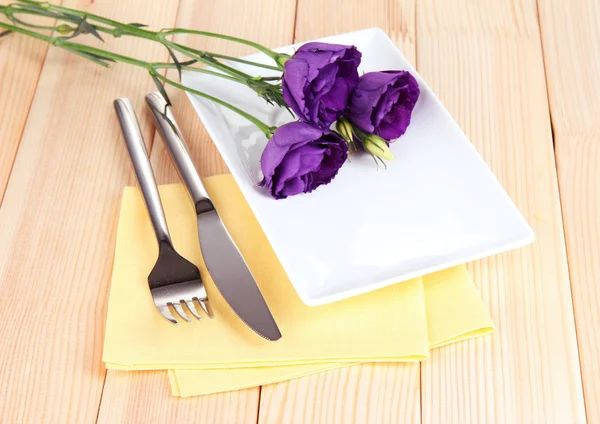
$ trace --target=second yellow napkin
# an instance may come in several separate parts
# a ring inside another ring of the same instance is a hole
[[[427,336],[430,349],[458,341],[489,334],[494,329],[493,324],[466,267],[462,265],[422,277],[427,321]],[[187,397],[259,386],[292,379],[328,370],[352,365],[352,363],[315,363],[306,365],[208,370],[169,370],[169,377],[174,395]]]

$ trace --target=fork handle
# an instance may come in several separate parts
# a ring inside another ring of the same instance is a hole
[[[157,127],[175,165],[179,174],[184,182],[195,206],[197,214],[215,209],[214,208],[211,199],[203,184],[194,164],[182,134],[178,127],[170,107],[160,92],[154,92],[146,95],[146,102],[152,113]]]
[[[165,216],[150,161],[136,115],[132,105],[128,98],[120,98],[114,101],[115,110],[118,116],[123,134],[127,147],[146,205],[159,245],[165,243],[172,245]]]

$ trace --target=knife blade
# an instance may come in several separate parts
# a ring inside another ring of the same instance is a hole
[[[195,168],[189,151],[168,104],[159,92],[147,94],[146,100],[160,134],[195,205],[201,250],[206,265],[215,285],[225,300],[241,320],[258,334],[266,339],[274,341],[281,338],[281,333],[245,261],[219,216]]]

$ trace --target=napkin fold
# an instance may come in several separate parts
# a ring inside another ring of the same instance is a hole
[[[430,350],[439,347],[459,341],[481,336],[492,333],[494,326],[477,290],[465,266],[461,265],[422,277],[427,326],[427,333],[422,336],[427,337]],[[168,370],[173,395],[187,397],[236,390],[279,382],[356,364],[357,363],[317,363],[305,365],[289,366],[244,368],[209,370]]]
[[[309,307],[299,299],[249,207],[231,176],[208,177],[204,182],[224,222],[247,262],[284,336],[277,342],[265,341],[242,323],[220,296],[208,274],[200,252],[193,207],[182,185],[160,186],[160,192],[174,245],[181,254],[200,267],[216,317],[189,324],[171,325],[155,310],[147,284],[147,277],[159,252],[139,189],[125,187],[120,215],[107,319],[103,359],[109,369],[135,370],[168,369],[174,395],[189,396],[237,389],[270,383],[361,362],[413,361],[426,359],[430,348],[492,332],[493,324],[465,267],[459,266],[328,305]]]

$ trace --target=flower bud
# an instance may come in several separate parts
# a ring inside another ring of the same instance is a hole
[[[352,124],[349,121],[342,117],[340,117],[336,122],[336,128],[337,130],[347,143],[351,144],[354,140]]]
[[[292,57],[287,54],[285,54],[281,53],[283,54],[278,54],[276,58],[275,59],[276,63],[278,64],[281,69],[284,69],[284,64]]]
[[[61,34],[62,35],[66,35],[72,32],[73,32],[74,29],[68,25],[66,24],[62,24],[57,27],[56,28],[57,32]]]
[[[382,159],[389,160],[394,159],[394,155],[390,150],[385,140],[382,138],[374,134],[368,134],[363,140],[363,145],[365,149],[371,154]]]

